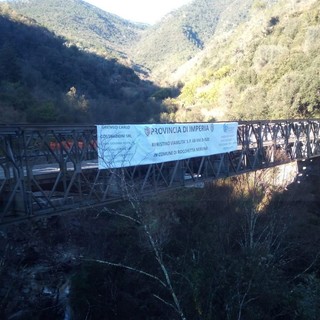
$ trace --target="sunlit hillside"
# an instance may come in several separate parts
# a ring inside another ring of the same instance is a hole
[[[131,54],[136,62],[149,68],[154,78],[159,81],[168,80],[169,76],[180,66],[205,49],[210,40],[217,34],[232,30],[240,23],[247,20],[250,8],[252,4],[253,0],[196,0],[184,6],[177,10],[170,13],[157,24],[151,28],[146,29],[139,40],[133,48]]]
[[[263,119],[286,118],[317,117],[320,113],[320,79],[319,75],[320,65],[319,49],[320,45],[320,2],[315,0],[289,1],[282,0],[269,7],[265,1],[254,1],[249,13],[249,20],[239,25],[232,32],[216,34],[200,55],[194,59],[194,63],[184,69],[177,70],[175,80],[180,82],[183,90],[177,99],[167,99],[168,112],[163,115],[163,121],[200,121],[240,119]]]

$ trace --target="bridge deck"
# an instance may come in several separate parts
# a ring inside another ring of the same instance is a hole
[[[237,135],[238,149],[228,153],[156,164],[115,169],[98,170],[97,135],[96,126],[0,126],[0,224],[12,220],[50,214],[77,208],[83,208],[106,203],[115,199],[125,198],[128,192],[127,188],[132,188],[138,193],[156,192],[164,189],[182,186],[201,184],[205,181],[265,168],[297,160],[317,157],[320,153],[320,139],[319,134],[320,120],[281,120],[273,121],[239,122]]]

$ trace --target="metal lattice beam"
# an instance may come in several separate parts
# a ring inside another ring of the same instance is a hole
[[[21,218],[31,217],[100,204],[123,197],[124,181],[138,192],[145,193],[211,180],[278,165],[292,161],[320,156],[320,120],[281,120],[277,121],[256,121],[239,123],[238,132],[238,148],[234,152],[170,162],[108,170],[98,170],[97,151],[97,134],[95,126],[0,126],[0,223]]]

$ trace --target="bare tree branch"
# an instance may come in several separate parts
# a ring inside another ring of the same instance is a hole
[[[157,281],[164,287],[167,289],[167,285],[159,278],[156,276],[142,270],[134,268],[130,266],[125,265],[120,263],[114,263],[109,261],[96,259],[82,259],[83,261],[101,263],[99,264],[104,264],[108,265],[125,269],[136,272],[153,279]]]
[[[134,188],[128,184],[125,178],[125,173],[123,169],[120,172],[120,177],[122,190],[124,194],[128,200],[132,208],[134,217],[132,216],[120,213],[114,210],[104,209],[110,214],[116,215],[129,220],[137,224],[142,226],[144,232],[148,239],[150,245],[154,254],[155,258],[161,269],[163,275],[165,279],[165,281],[154,275],[138,269],[119,263],[115,263],[107,261],[99,260],[85,260],[87,261],[91,261],[109,265],[111,266],[123,268],[129,270],[142,274],[157,281],[165,288],[169,291],[175,305],[174,309],[180,316],[181,320],[187,320],[183,312],[178,298],[173,287],[171,279],[162,257],[162,253],[159,247],[158,243],[150,231],[150,227],[147,222],[144,221],[144,211],[141,205],[141,201]],[[171,305],[170,303],[166,302],[167,305]],[[162,300],[159,296],[158,299]]]
[[[153,296],[165,304],[169,306],[175,310],[177,312],[179,312],[174,305],[166,301],[159,296],[155,294],[153,294]]]
[[[294,277],[292,280],[293,281],[295,280],[304,274],[309,271],[316,262],[318,258],[318,257],[320,254],[320,252],[318,252],[315,258],[309,266],[303,271]]]
[[[131,216],[120,213],[114,210],[110,210],[106,208],[104,208],[104,211],[111,215],[114,215],[122,217],[130,220],[140,225],[141,225],[141,221],[139,221],[139,220],[132,217]]]

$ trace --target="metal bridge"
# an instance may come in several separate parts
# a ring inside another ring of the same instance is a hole
[[[238,129],[238,148],[234,152],[158,164],[103,170],[98,170],[97,135],[96,126],[58,126],[0,125],[0,224],[73,210],[88,208],[124,198],[123,185],[134,186],[135,191],[144,194],[182,186],[194,185],[210,180],[244,173],[283,164],[288,162],[320,156],[320,120],[280,120],[278,121],[262,121],[240,122]]]

